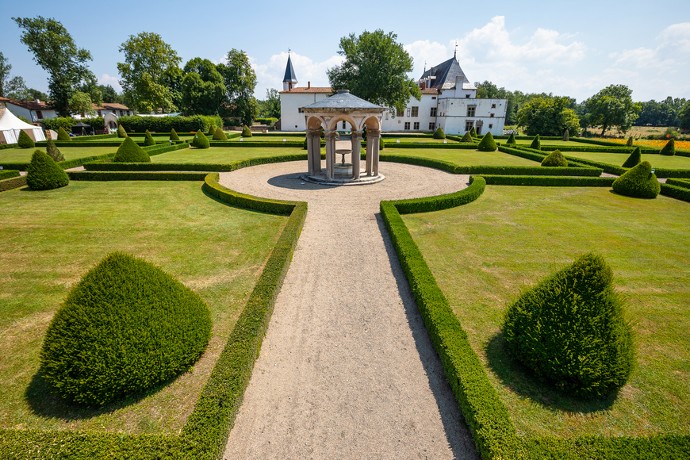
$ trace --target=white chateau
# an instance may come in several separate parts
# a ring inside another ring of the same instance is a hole
[[[492,135],[503,135],[507,105],[506,99],[490,99],[476,98],[477,89],[467,78],[454,54],[452,58],[424,72],[418,82],[422,95],[420,100],[411,97],[404,112],[399,114],[387,109],[383,115],[382,132],[430,132],[441,126],[445,133],[462,135],[473,127],[479,136],[491,131]],[[327,97],[334,93],[330,87],[312,87],[309,81],[306,87],[300,87],[290,58],[288,57],[283,84],[283,89],[280,93],[281,109],[281,130],[286,131],[306,131],[303,108]],[[347,130],[346,124],[342,129]]]

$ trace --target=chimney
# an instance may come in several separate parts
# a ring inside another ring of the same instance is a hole
[[[310,89],[311,85],[311,83],[309,80],[308,83],[307,89]]]

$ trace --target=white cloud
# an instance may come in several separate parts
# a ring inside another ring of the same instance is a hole
[[[98,84],[105,85],[111,85],[118,93],[122,91],[122,87],[119,83],[118,77],[114,76],[104,73],[98,79]]]

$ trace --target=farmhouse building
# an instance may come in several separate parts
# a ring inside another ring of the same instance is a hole
[[[411,97],[403,113],[396,113],[394,109],[388,109],[383,113],[382,132],[428,132],[440,127],[448,134],[463,134],[474,127],[478,135],[490,132],[495,135],[503,134],[507,105],[506,99],[485,99],[476,97],[477,88],[468,80],[455,55],[446,61],[425,71],[418,82],[422,94],[420,100]],[[302,131],[306,129],[303,108],[334,94],[330,87],[314,87],[308,82],[306,87],[300,87],[289,56],[283,83],[283,89],[280,93],[281,109],[281,129],[285,131]],[[345,123],[341,129],[348,130]]]

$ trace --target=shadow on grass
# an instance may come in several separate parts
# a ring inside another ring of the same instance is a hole
[[[616,392],[604,398],[588,400],[566,395],[553,388],[547,383],[537,378],[526,368],[512,358],[508,350],[502,333],[498,333],[491,338],[485,349],[486,354],[490,368],[503,384],[518,394],[529,398],[533,401],[547,408],[562,411],[576,413],[591,413],[610,409],[617,396]]]
[[[57,395],[53,391],[39,370],[33,377],[25,392],[24,396],[32,411],[35,415],[67,421],[88,419],[123,408],[138,402],[150,395],[154,394],[172,382],[172,380],[159,385],[149,390],[136,395],[126,397],[120,401],[108,404],[102,407],[90,407],[71,404]]]

